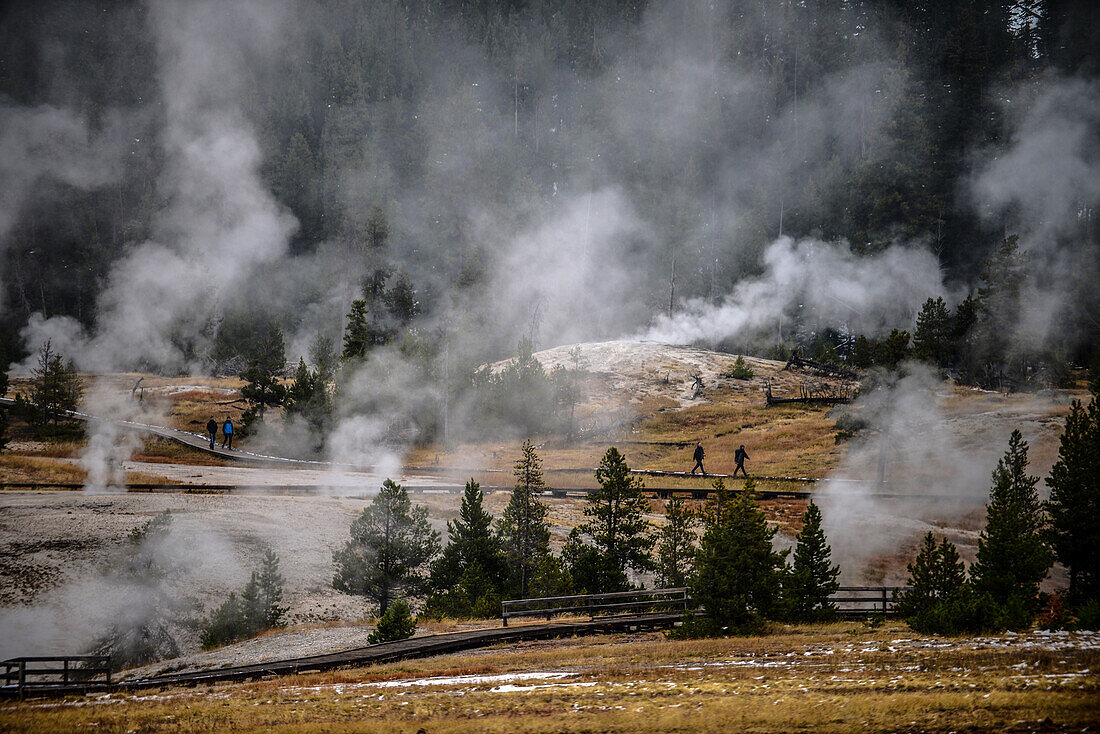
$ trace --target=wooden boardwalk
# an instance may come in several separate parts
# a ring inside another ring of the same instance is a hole
[[[682,612],[609,617],[586,620],[495,628],[421,636],[328,654],[301,657],[248,665],[172,674],[109,683],[90,681],[61,685],[53,684],[43,685],[27,684],[22,689],[14,685],[0,687],[0,695],[7,697],[37,697],[112,692],[123,692],[172,686],[187,686],[225,681],[237,681],[292,674],[380,664],[408,659],[422,658],[509,643],[646,629],[662,629],[671,627],[682,618]]]
[[[111,682],[109,670],[102,666],[90,670],[70,669],[68,661],[86,659],[78,655],[67,658],[18,658],[0,663],[9,667],[4,686],[0,686],[0,696],[18,698],[128,691],[175,686],[189,686],[225,681],[236,681],[387,663],[402,660],[428,657],[511,643],[595,634],[672,628],[696,607],[686,587],[589,595],[510,600],[502,604],[502,627],[426,635],[336,652],[239,666],[176,673]],[[904,587],[842,587],[831,597],[841,617],[855,618],[891,613],[895,597]],[[63,669],[26,670],[27,661],[66,661]],[[546,616],[547,623],[507,626],[508,618]],[[82,672],[106,673],[106,680],[78,680]],[[28,679],[27,672],[63,674],[63,678]],[[551,623],[550,617],[571,615],[569,619]],[[585,621],[572,615],[594,615]]]
[[[210,448],[208,436],[163,426],[97,416],[68,410],[69,417],[82,421],[105,421],[124,429],[168,439],[202,452],[230,460],[283,467],[287,469],[332,469],[361,472],[374,472],[376,467],[337,462],[287,458],[234,449]],[[309,485],[165,484],[127,484],[126,491],[151,492],[270,494],[314,494],[323,490]],[[732,480],[737,478],[727,474],[694,474],[684,471],[632,469],[632,475],[703,480],[703,487],[647,487],[645,493],[664,500],[678,495],[700,500],[710,497],[714,490],[708,485],[716,479]],[[511,474],[510,470],[499,469],[428,466],[404,466],[405,473],[419,472],[436,476],[429,479],[440,483],[406,487],[410,493],[462,493],[464,483],[452,483],[437,475]],[[806,499],[815,495],[808,487],[827,479],[816,477],[796,477],[752,475],[755,481],[797,485],[787,489],[757,488],[756,495],[763,499]],[[887,482],[874,491],[858,493],[864,497],[901,500],[956,500],[954,495],[900,493],[891,491]],[[0,489],[82,489],[84,485],[73,483],[0,483]],[[543,493],[550,498],[586,498],[596,488],[552,488]],[[546,468],[543,473],[593,473],[595,468]],[[483,485],[483,492],[511,491],[512,487]],[[869,484],[847,479],[828,479],[831,484]],[[0,398],[0,406],[12,406],[15,402],[9,398]],[[363,487],[365,493],[374,487]],[[731,486],[732,493],[740,489]]]

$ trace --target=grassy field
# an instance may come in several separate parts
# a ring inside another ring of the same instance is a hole
[[[204,731],[272,732],[695,732],[1080,731],[1100,722],[1100,634],[1033,634],[961,639],[923,638],[894,623],[875,629],[855,622],[813,627],[784,627],[769,636],[671,642],[659,634],[621,635],[533,643],[424,660],[242,683],[54,701],[34,701],[0,705],[0,730],[18,732],[94,731],[101,732]]]

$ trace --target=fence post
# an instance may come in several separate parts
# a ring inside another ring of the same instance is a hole
[[[26,669],[26,662],[21,660],[19,663],[18,688],[19,692],[19,696],[22,701],[25,695]]]
[[[69,683],[69,660],[65,659],[63,662],[63,683]]]
[[[887,615],[887,587],[883,586],[882,589],[882,611],[884,620]]]

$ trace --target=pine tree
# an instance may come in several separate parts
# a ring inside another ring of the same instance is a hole
[[[404,487],[386,478],[379,493],[350,526],[351,537],[343,549],[333,554],[337,570],[333,583],[334,588],[352,594],[362,595],[378,604],[383,615],[391,601],[399,596],[416,596],[427,589],[429,564],[439,550],[439,535],[431,529],[427,516],[427,508],[419,506],[413,508]]]
[[[1079,401],[1074,401],[1061,438],[1059,457],[1046,481],[1052,490],[1046,508],[1050,520],[1050,541],[1057,559],[1068,568],[1070,581],[1069,592],[1070,602],[1075,604],[1100,600],[1100,401],[1094,397],[1085,409]]]
[[[644,485],[640,478],[631,476],[626,460],[614,446],[607,450],[594,474],[601,489],[590,494],[583,512],[589,521],[577,527],[577,534],[589,538],[598,561],[593,587],[587,589],[589,593],[608,593],[628,590],[630,586],[628,571],[640,572],[653,568],[651,553],[654,543],[650,524],[644,517],[651,507],[642,493]]]
[[[986,595],[1000,609],[998,625],[1018,630],[1029,626],[1037,609],[1039,585],[1052,564],[1051,552],[1041,535],[1044,522],[1041,504],[1036,491],[1037,478],[1026,474],[1028,446],[1018,429],[1011,434],[1008,450],[993,472],[986,526],[979,538],[976,562],[970,568],[971,583],[978,593]]]
[[[499,608],[499,599],[508,573],[500,538],[492,533],[492,516],[483,508],[483,495],[478,482],[470,479],[466,484],[459,517],[447,523],[448,543],[439,559],[432,566],[431,585],[435,593],[431,605],[433,609],[456,616],[474,615],[479,609],[495,605]]]
[[[376,252],[380,252],[386,248],[389,235],[389,227],[384,210],[379,206],[376,205],[371,208],[371,211],[366,223],[364,234],[367,247],[371,250]]]
[[[279,558],[272,549],[268,548],[265,553],[258,576],[259,594],[263,612],[262,619],[263,628],[269,629],[284,626],[287,607],[281,605],[283,595],[285,580],[279,569]]]
[[[929,298],[924,304],[917,317],[913,340],[913,349],[915,356],[943,368],[950,364],[952,346],[951,335],[952,321],[951,314],[941,296],[935,299]]]
[[[966,628],[969,622],[966,604],[965,568],[954,545],[945,538],[938,545],[933,534],[930,530],[924,538],[914,561],[907,566],[909,577],[907,581],[908,590],[899,599],[896,610],[912,628],[920,632],[941,633],[954,633]]]
[[[413,635],[417,626],[417,620],[412,616],[410,606],[402,599],[396,599],[381,615],[375,630],[368,637],[368,643],[372,644],[407,639]]]
[[[372,343],[366,317],[366,301],[362,299],[357,299],[352,302],[350,311],[346,316],[347,321],[343,338],[343,350],[341,356],[344,361],[350,361],[364,358]]]
[[[286,366],[284,338],[281,329],[275,328],[271,333],[261,340],[255,353],[250,356],[247,368],[239,375],[246,383],[241,389],[241,395],[247,402],[249,407],[244,416],[246,426],[251,423],[252,416],[263,422],[266,409],[281,405],[286,397],[286,388],[280,381]]]
[[[773,550],[771,542],[776,531],[768,527],[765,516],[756,503],[753,480],[747,480],[743,491],[732,499],[720,478],[714,481],[715,493],[705,508],[705,528],[696,559],[696,576],[692,585],[694,597],[706,612],[712,632],[719,633],[758,630],[767,616],[776,608],[780,593],[781,573],[785,557]]]
[[[202,646],[210,648],[252,636],[264,630],[284,626],[287,608],[280,604],[283,595],[284,579],[279,570],[279,558],[271,549],[266,549],[259,571],[253,571],[238,597],[237,592],[231,592],[228,598],[211,615],[200,621]]]
[[[977,318],[974,329],[975,347],[981,366],[977,376],[980,382],[988,386],[1000,386],[1002,375],[1023,379],[1022,362],[1016,357],[1022,357],[1022,346],[1017,336],[1022,304],[1023,290],[1028,278],[1028,256],[1020,250],[1017,234],[1004,239],[999,247],[986,261],[976,299]]]
[[[535,571],[543,557],[549,554],[549,537],[548,508],[539,498],[539,494],[546,488],[541,469],[541,461],[529,439],[522,445],[522,459],[513,466],[516,483],[498,528],[498,533],[507,559],[513,591],[521,598],[527,598]]]
[[[200,641],[203,649],[209,649],[248,636],[244,629],[244,615],[241,604],[236,592],[230,592],[228,597],[210,616],[203,619],[201,623]]]
[[[252,571],[249,579],[242,590],[240,598],[241,613],[243,617],[242,624],[242,636],[251,636],[263,628],[263,623],[265,618],[263,602],[260,586],[259,575],[256,571]]]
[[[40,350],[38,364],[32,371],[31,400],[36,409],[33,422],[43,426],[49,423],[57,424],[66,411],[76,410],[83,395],[83,388],[73,362],[64,360],[61,354],[54,352],[52,348],[52,340],[47,340]]]
[[[820,621],[835,616],[835,608],[828,599],[839,587],[838,578],[840,571],[839,566],[830,566],[831,550],[821,526],[822,516],[819,507],[811,501],[803,516],[803,527],[797,536],[797,541],[793,554],[793,563],[785,584],[785,595],[791,617],[797,621]]]
[[[287,389],[284,401],[284,415],[288,418],[292,416],[298,416],[304,420],[313,433],[318,448],[329,425],[334,411],[333,401],[327,380],[321,370],[310,370],[301,357],[294,378]]]
[[[874,345],[873,356],[875,364],[890,369],[896,369],[900,363],[908,356],[910,337],[908,331],[893,329],[890,334],[881,341]]]
[[[659,587],[672,588],[687,586],[694,570],[695,540],[693,529],[698,519],[695,512],[681,497],[672,496],[665,505],[666,524],[660,529],[657,550],[657,583]]]
[[[334,379],[338,365],[338,357],[335,351],[334,341],[328,334],[318,333],[311,342],[309,350],[309,355],[317,375],[324,382],[330,382]]]
[[[301,231],[296,235],[300,238],[319,238],[321,224],[321,204],[318,194],[318,172],[315,158],[305,137],[301,132],[296,132],[285,147],[285,153],[277,163],[272,187],[273,193],[293,211],[301,225]]]
[[[851,360],[853,366],[859,369],[867,369],[874,363],[873,346],[870,340],[865,335],[859,335],[854,342]]]
[[[959,370],[963,379],[969,381],[975,378],[978,367],[978,357],[975,346],[975,328],[978,318],[978,302],[971,293],[958,304],[952,322],[950,336],[952,344],[952,362]]]
[[[385,295],[385,304],[390,314],[399,326],[406,326],[420,314],[420,304],[416,297],[416,292],[408,275],[403,272],[399,272]]]
[[[489,387],[499,388],[494,396],[500,403],[491,407],[502,412],[506,421],[521,428],[529,434],[535,433],[551,423],[550,419],[557,407],[555,390],[544,369],[533,353],[533,345],[530,339],[523,337],[518,343],[516,357],[503,367],[495,383],[490,380]]]
[[[573,587],[574,593],[581,594],[596,593],[595,590],[601,587],[603,572],[603,563],[597,550],[587,539],[578,527],[574,527],[570,532],[562,549],[562,559],[568,570]]]

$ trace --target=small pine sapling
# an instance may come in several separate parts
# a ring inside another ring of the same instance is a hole
[[[386,610],[379,619],[376,629],[368,637],[368,643],[373,644],[406,639],[414,635],[417,625],[417,620],[412,616],[410,606],[402,599],[395,599],[388,606]]]

